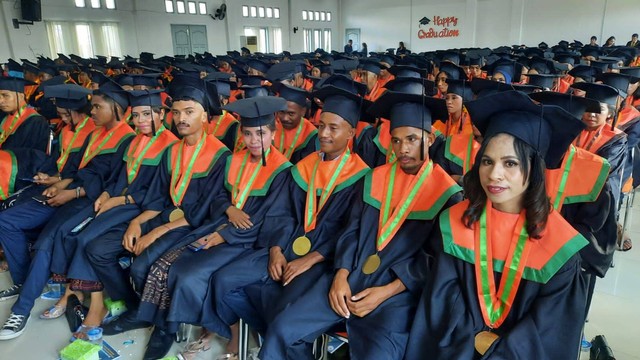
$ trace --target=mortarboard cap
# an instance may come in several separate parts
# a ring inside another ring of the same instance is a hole
[[[605,72],[609,69],[614,69],[618,67],[617,65],[618,61],[619,60],[607,59],[603,59],[601,56],[600,60],[592,60],[590,61],[590,65],[599,69],[603,72]]]
[[[623,96],[618,89],[615,88],[608,85],[591,83],[583,82],[575,83],[570,86],[572,87],[586,92],[585,97],[591,99],[595,100],[601,103],[604,103],[609,105],[616,106],[618,100],[618,96]]]
[[[377,117],[385,118],[390,120],[390,130],[400,127],[413,127],[431,132],[432,120],[447,118],[448,114],[446,105],[446,101],[428,96],[387,91],[368,109],[368,112]]]
[[[24,93],[25,86],[32,85],[36,84],[32,82],[22,78],[10,77],[0,77],[0,90],[4,90],[9,91],[20,93]]]
[[[553,84],[555,79],[560,77],[559,75],[549,74],[527,74],[529,79],[528,84],[534,86],[539,87],[543,89],[553,89]]]
[[[447,74],[447,78],[454,79],[466,79],[466,74],[463,68],[452,63],[448,62],[444,62],[440,64],[440,66],[439,71]]]
[[[387,82],[384,87],[388,90],[398,92],[410,94],[425,95],[432,96],[435,92],[434,90],[435,84],[434,82],[423,78],[407,77],[397,77],[392,80]]]
[[[493,77],[497,73],[501,73],[505,78],[507,83],[515,82],[519,81],[522,71],[523,65],[514,61],[509,60],[505,59],[499,59],[489,65],[482,68],[485,70]]]
[[[257,97],[238,100],[223,107],[225,110],[236,113],[240,116],[240,122],[243,127],[254,127],[265,126],[274,122],[275,118],[275,113],[279,111],[284,111],[288,108],[285,99],[272,96],[263,96],[261,97]]]
[[[154,74],[147,74],[135,75],[131,75],[133,82],[133,86],[145,86],[149,87],[153,89],[160,86],[159,79],[161,75],[159,72]]]
[[[595,78],[598,74],[602,73],[602,70],[596,67],[585,65],[577,65],[567,73],[575,78],[580,78],[587,82],[593,82]]]
[[[55,99],[55,105],[60,108],[74,110],[78,110],[86,107],[89,102],[89,97],[92,93],[92,91],[75,84],[61,84],[57,85],[44,86],[44,98],[51,98]]]
[[[142,106],[159,107],[164,107],[161,96],[162,90],[134,90],[127,92],[129,97],[130,107]]]
[[[632,84],[637,82],[638,80],[636,79],[640,79],[640,67],[636,66],[632,67],[621,67],[619,68],[620,74],[628,75],[631,76],[630,81]]]
[[[595,100],[576,96],[569,94],[565,94],[552,91],[543,91],[530,94],[529,97],[534,100],[545,105],[553,105],[558,106],[573,115],[576,119],[581,120],[583,115],[585,112],[596,113],[600,113],[600,103]]]
[[[194,78],[187,75],[181,74],[175,76],[167,90],[168,93],[174,101],[186,101],[191,100],[197,102],[202,105],[206,112],[209,106],[208,101],[208,96],[206,86],[203,80]]]
[[[379,75],[382,68],[382,66],[379,61],[371,59],[363,59],[365,60],[361,60],[358,66],[360,69],[371,72],[377,75]]]
[[[108,81],[101,85],[99,89],[93,91],[93,95],[103,95],[111,99],[119,105],[120,105],[123,110],[127,108],[129,104],[127,92],[123,90],[123,89],[120,85],[113,81]]]
[[[426,78],[428,72],[424,69],[420,69],[416,67],[407,65],[395,65],[388,69],[390,73],[397,77],[405,77],[422,78]]]
[[[629,84],[638,82],[640,79],[636,77],[628,75],[617,73],[603,73],[596,76],[595,81],[602,81],[606,85],[608,85],[618,89],[622,93],[624,93],[626,98]]]
[[[268,88],[262,85],[244,85],[239,87],[242,89],[244,93],[244,98],[246,99],[250,98],[268,96],[269,94]]]
[[[325,86],[330,85],[340,88],[344,90],[360,96],[364,96],[367,91],[367,85],[356,81],[345,75],[340,74],[336,74],[322,80],[318,85],[321,88]]]
[[[452,93],[462,97],[464,101],[471,101],[473,98],[473,93],[471,87],[470,82],[465,80],[447,79],[446,82],[448,86],[447,90],[447,94]]]
[[[266,74],[270,68],[270,65],[263,61],[256,59],[250,59],[246,61],[246,65],[250,68],[252,68],[264,74]]]
[[[9,71],[18,72],[23,72],[23,66],[18,63],[14,60],[12,59],[8,59],[8,61],[4,64],[6,64]]]
[[[122,86],[134,86],[134,81],[132,75],[126,74],[121,74],[116,76],[112,79],[119,85]]]
[[[309,106],[308,101],[309,94],[306,90],[284,84],[285,83],[277,83],[273,85],[273,89],[277,92],[279,97],[286,99],[288,101],[293,102],[305,108]]]
[[[239,75],[238,77],[241,81],[242,85],[247,86],[257,86],[262,85],[262,82],[267,79],[266,78],[262,76],[258,75]]]
[[[531,146],[545,161],[548,168],[557,166],[571,143],[584,128],[584,124],[560,107],[551,105],[537,105],[526,95],[517,91],[508,91],[503,93],[489,95],[481,99],[475,100],[465,104],[474,124],[486,139],[500,133],[510,134]]]
[[[323,106],[322,111],[324,112],[336,114],[346,121],[354,128],[356,127],[358,122],[361,118],[361,114],[366,107],[367,101],[360,96],[356,94],[333,85],[325,85],[317,91],[312,94],[312,96],[323,101]]]
[[[441,63],[446,61],[456,64],[454,65],[459,65],[460,63],[460,54],[456,51],[444,51],[437,54],[440,59]]]

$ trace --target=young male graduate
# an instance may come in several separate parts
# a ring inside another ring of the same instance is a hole
[[[276,132],[275,136],[274,145],[291,163],[295,164],[299,161],[317,150],[317,128],[308,120],[304,116],[309,105],[309,93],[302,89],[281,83],[274,85],[274,89],[278,94],[278,96],[286,100],[287,107],[285,110],[277,112]]]
[[[333,271],[326,271],[270,323],[260,355],[263,360],[312,358],[312,353],[294,353],[301,343],[309,342],[339,324],[345,325],[349,334],[350,359],[399,359],[403,356],[415,308],[421,293],[428,262],[425,250],[431,248],[427,242],[434,228],[436,218],[440,212],[458,201],[460,188],[440,167],[429,160],[430,131],[432,118],[430,108],[438,106],[439,99],[410,94],[387,92],[369,109],[377,116],[390,119],[394,150],[399,157],[396,161],[376,168],[366,176],[364,183],[359,183],[346,228],[338,237]]]
[[[600,113],[592,112],[585,112],[582,119],[587,126],[578,136],[573,144],[590,152],[605,158],[611,166],[609,176],[609,181],[615,198],[616,208],[618,208],[622,185],[622,176],[627,150],[627,138],[626,134],[617,128],[611,126],[616,113],[616,108],[619,103],[618,98],[620,93],[618,89],[607,85],[582,82],[583,83],[574,83],[572,87],[586,92],[585,97],[600,102]]]
[[[323,274],[330,272],[336,244],[337,236],[347,224],[348,215],[356,195],[355,189],[369,169],[359,156],[351,152],[349,144],[355,134],[355,127],[361,113],[361,97],[338,87],[327,85],[312,95],[324,101],[318,135],[320,143],[320,151],[311,154],[299,162],[292,169],[294,181],[289,188],[270,209],[266,216],[271,226],[262,228],[254,252],[232,262],[213,275],[211,284],[215,298],[213,306],[220,319],[207,327],[226,338],[229,334],[229,327],[241,318],[264,335],[270,321],[291,302],[303,294]]]
[[[178,139],[161,125],[164,111],[159,90],[132,91],[128,93],[134,123],[138,134],[133,138],[120,162],[119,178],[110,184],[94,202],[88,206],[93,213],[88,219],[89,224],[80,229],[57,239],[53,246],[51,269],[54,281],[68,283],[66,295],[41,317],[48,318],[55,317],[55,313],[65,308],[68,296],[74,291],[86,291],[91,293],[91,306],[82,326],[78,331],[84,334],[95,326],[99,326],[106,312],[103,305],[102,286],[85,253],[86,244],[107,232],[112,228],[128,222],[141,213],[141,205],[147,194],[165,150]]]
[[[0,77],[0,113],[6,114],[0,121],[0,149],[7,150],[19,148],[29,148],[39,150],[44,152],[48,151],[50,132],[47,121],[32,108],[28,106],[25,95],[25,86],[35,84],[24,79],[11,77]]]
[[[217,104],[208,98],[207,84],[202,80],[186,76],[176,76],[168,90],[174,101],[171,110],[182,140],[172,145],[163,155],[153,181],[142,204],[143,212],[127,224],[122,224],[88,244],[86,251],[94,269],[106,290],[114,300],[123,300],[129,310],[119,318],[103,327],[104,335],[112,335],[137,328],[148,327],[149,323],[137,320],[138,299],[130,286],[126,275],[118,264],[118,254],[125,250],[137,255],[131,267],[131,279],[135,290],[141,291],[147,283],[156,281],[153,277],[147,278],[149,268],[162,254],[176,246],[177,241],[202,224],[211,209],[219,209],[220,200],[224,198],[223,180],[224,176],[224,164],[230,151],[214,136],[205,134],[204,126],[208,119],[207,111],[217,108]],[[154,329],[145,354],[144,359],[156,359],[164,356],[172,344],[173,335],[158,327]]]
[[[209,114],[212,118],[207,124],[207,133],[215,135],[228,149],[234,149],[239,141],[238,138],[238,131],[239,123],[235,116],[228,111],[223,109],[219,115],[213,114]],[[236,83],[229,80],[231,75],[224,73],[211,73],[204,79],[212,84],[215,87],[220,107],[228,104],[230,99],[232,89],[237,89]],[[213,97],[214,93],[209,95]]]
[[[370,167],[374,168],[378,166],[393,162],[396,158],[392,144],[390,132],[390,123],[388,119],[380,119],[377,128],[367,131],[357,145],[357,152]],[[400,76],[386,84],[388,91],[400,92],[405,94],[428,95],[430,92],[427,87],[433,85],[431,81],[413,77],[409,78]],[[431,109],[431,113],[434,119],[445,118],[448,116],[446,103],[443,99],[439,99]],[[432,145],[441,140],[436,138],[435,134],[431,132]],[[436,148],[430,147],[430,152]],[[376,134],[371,136],[372,131]]]
[[[93,109],[91,114],[97,128],[87,137],[80,152],[81,156],[74,156],[74,163],[66,166],[77,171],[70,171],[71,177],[62,179],[44,190],[42,196],[0,212],[0,242],[6,253],[13,253],[19,266],[15,267],[20,274],[13,286],[1,293],[2,298],[19,297],[12,308],[12,312],[0,332],[0,340],[12,339],[20,335],[24,330],[36,298],[39,296],[49,277],[52,247],[57,238],[62,237],[93,213],[93,209],[87,208],[118,176],[122,157],[134,134],[133,130],[124,122],[119,120],[128,104],[128,100],[117,84],[105,84],[101,90],[94,92],[91,101]],[[45,225],[35,244],[35,255],[30,259],[25,231],[38,228]]]
[[[585,289],[580,273],[580,262],[577,253],[588,242],[556,212],[551,209],[544,186],[544,163],[556,164],[580,128],[580,122],[559,107],[536,105],[521,92],[511,91],[491,95],[467,104],[467,108],[484,137],[483,147],[473,168],[465,177],[465,196],[469,199],[446,210],[439,218],[441,237],[435,266],[428,277],[413,325],[405,360],[423,359],[426,353],[432,359],[573,359],[578,357],[580,336],[584,318]]]
[[[144,289],[138,317],[153,323],[157,326],[167,328],[169,332],[175,332],[180,323],[198,324],[206,327],[210,318],[217,319],[211,300],[213,293],[209,287],[209,280],[212,274],[228,263],[241,256],[252,252],[253,246],[264,229],[274,226],[266,214],[289,187],[291,180],[289,169],[292,165],[272,144],[275,133],[275,113],[286,108],[286,101],[280,98],[269,96],[239,100],[224,108],[240,115],[243,138],[248,147],[228,157],[225,175],[226,201],[220,208],[227,209],[222,213],[215,209],[204,225],[195,230],[180,241],[181,246],[165,254],[153,264],[150,272],[164,281],[159,284],[147,284]],[[213,334],[206,332],[194,344],[209,342]],[[237,352],[238,343],[231,341],[228,352]]]

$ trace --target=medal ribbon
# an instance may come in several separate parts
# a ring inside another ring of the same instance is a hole
[[[197,145],[193,155],[188,164],[185,175],[181,173],[182,156],[184,145],[185,147],[184,139],[178,152],[171,178],[170,195],[175,206],[179,207],[184,197],[189,184],[193,175],[193,168],[200,151],[201,151],[206,139],[207,134],[203,131],[202,136]]]
[[[304,119],[301,119],[292,142],[288,149],[284,153],[285,143],[285,131],[284,127],[281,128],[280,141],[278,149],[289,161],[294,150],[302,131],[304,123]]]
[[[3,121],[0,131],[0,146],[4,143],[9,136],[12,135],[15,129],[14,129],[17,123],[26,110],[26,105],[24,105],[17,111],[12,120],[7,130],[5,132],[5,124]]]
[[[244,172],[249,156],[250,152],[248,150],[244,157],[239,171],[235,182],[232,189],[232,196],[234,204],[238,209],[242,209],[246,201],[247,196],[253,185],[262,167],[261,164],[257,164],[248,182],[243,190],[241,194],[239,194],[239,190],[240,182]],[[265,153],[265,158],[269,156],[271,149],[270,147]]]
[[[518,290],[530,249],[526,227],[525,211],[521,212],[514,229],[510,243],[507,257],[500,282],[500,290],[496,292],[493,263],[492,248],[493,244],[489,236],[492,227],[491,216],[487,216],[487,211],[491,211],[491,203],[487,200],[487,204],[480,217],[475,238],[475,273],[477,284],[477,293],[481,310],[485,324],[491,328],[498,328],[504,321],[509,313]]]
[[[563,195],[571,168],[571,167],[576,150],[572,145],[566,162],[564,168],[563,173],[554,201],[553,207],[556,211],[560,211],[563,201]]]
[[[61,149],[61,153],[59,158],[56,163],[59,173],[63,169],[66,163],[71,152],[73,146],[77,138],[82,130],[87,124],[90,117],[86,116],[85,118],[76,129],[76,130],[71,140],[66,149]]]
[[[386,182],[386,191],[382,201],[383,207],[379,217],[379,226],[376,246],[378,252],[383,250],[390,242],[406,219],[418,199],[416,195],[433,169],[433,163],[429,161],[424,163],[419,171],[411,181],[409,187],[404,190],[403,194],[394,210],[390,213],[391,204],[397,170],[397,162],[394,162],[391,168],[390,175]]]
[[[316,203],[315,178],[319,165],[322,160],[319,157],[314,166],[308,186],[305,208],[305,223],[304,221],[305,234],[315,229],[316,225],[317,216],[325,205],[329,197],[335,189],[337,180],[340,174],[351,154],[349,148],[347,148],[336,168],[334,170],[329,182],[326,187],[323,186],[319,204]]]
[[[138,174],[144,157],[152,145],[156,142],[160,135],[165,129],[165,128],[162,124],[154,136],[150,138],[146,136],[141,137],[139,143],[134,146],[131,146],[132,154],[127,157],[127,174],[128,184],[131,184]],[[141,143],[145,140],[147,140],[147,143],[141,151],[136,156],[136,153],[141,149]]]
[[[100,133],[92,134],[91,139],[86,149],[79,167],[81,169],[85,167],[95,156],[97,156],[102,149],[114,134],[116,131],[117,127],[118,126],[114,127],[97,147],[94,151],[92,149],[95,143],[100,136],[104,135],[107,130],[105,128],[101,128]]]

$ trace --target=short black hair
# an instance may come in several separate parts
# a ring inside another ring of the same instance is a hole
[[[638,35],[639,34],[635,33],[631,36],[634,37],[638,37]]]
[[[597,40],[597,37],[596,36],[592,36],[591,39],[592,40]]]

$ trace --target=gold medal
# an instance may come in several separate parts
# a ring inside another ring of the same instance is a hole
[[[381,263],[381,258],[377,255],[379,254],[373,254],[367,258],[362,269],[362,272],[366,275],[368,275],[374,273],[379,267]]]
[[[482,331],[475,335],[475,349],[480,355],[484,355],[486,352],[499,337],[497,334],[487,331]]]
[[[169,217],[169,221],[172,222],[180,219],[184,217],[184,212],[182,209],[178,208],[176,208],[170,213]]]
[[[310,252],[311,246],[311,242],[309,238],[305,236],[301,236],[301,237],[296,238],[293,244],[293,251],[296,255],[301,256],[303,256]]]

